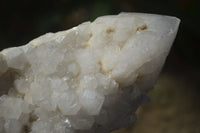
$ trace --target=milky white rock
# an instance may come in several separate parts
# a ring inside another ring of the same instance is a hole
[[[48,33],[35,39],[24,46],[6,49],[0,52],[0,132],[3,133],[77,133],[81,132],[102,133],[106,133],[119,128],[131,125],[136,120],[135,112],[138,107],[147,100],[145,94],[153,85],[164,63],[177,32],[180,20],[174,17],[150,14],[132,13],[122,13],[115,16],[105,16],[97,18],[94,22],[86,22],[69,30],[55,33]]]

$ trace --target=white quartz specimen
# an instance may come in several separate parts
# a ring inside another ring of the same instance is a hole
[[[0,133],[96,133],[107,133],[113,130],[131,125],[136,119],[135,112],[139,105],[148,100],[145,96],[146,92],[152,87],[164,63],[177,32],[180,20],[174,17],[150,14],[132,13],[122,13],[118,15],[98,17],[94,22],[86,22],[69,30],[55,33],[48,33],[35,39],[24,46],[6,49],[0,52]]]

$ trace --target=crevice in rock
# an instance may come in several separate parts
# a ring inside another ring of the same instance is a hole
[[[14,87],[14,82],[17,76],[19,76],[19,72],[16,70],[12,69],[8,69],[6,72],[1,75],[0,76],[0,96],[5,95],[3,94],[8,94],[8,91],[12,88]]]

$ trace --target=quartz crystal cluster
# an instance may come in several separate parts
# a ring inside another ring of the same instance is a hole
[[[135,112],[139,105],[148,100],[144,94],[152,87],[164,63],[177,32],[178,27],[180,20],[174,17],[150,14],[132,13],[122,13],[118,15],[98,17],[94,22],[86,22],[69,30],[53,33],[48,33],[35,39],[24,46],[6,49],[0,52],[0,133],[108,133],[121,127],[125,127],[131,125],[136,119]]]

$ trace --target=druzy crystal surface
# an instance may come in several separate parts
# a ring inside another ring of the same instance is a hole
[[[118,15],[98,17],[94,22],[86,22],[69,30],[53,33],[48,33],[35,39],[24,46],[6,49],[0,52],[0,133],[96,133],[109,133],[110,131],[131,125],[136,119],[135,112],[138,107],[148,99],[145,96],[146,92],[152,88],[159,73],[164,63],[177,32],[178,27],[180,20],[174,17],[150,14],[130,13],[122,13]]]

